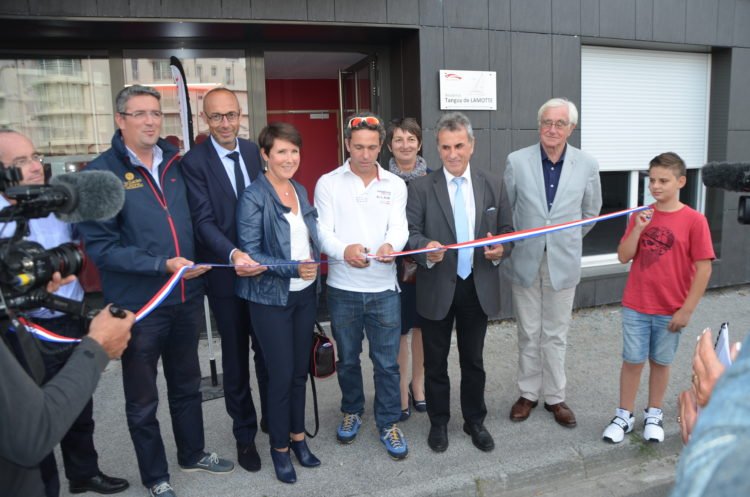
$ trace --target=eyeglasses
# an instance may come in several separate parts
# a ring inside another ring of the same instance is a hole
[[[125,112],[117,112],[121,115],[131,117],[136,120],[144,120],[147,116],[151,116],[154,119],[162,119],[163,115],[162,111],[154,110],[148,111],[144,111],[135,111],[131,113]]]
[[[214,124],[220,124],[225,117],[229,123],[235,122],[239,119],[240,115],[238,112],[230,112],[225,114],[218,113],[214,113],[207,116],[209,121]]]
[[[371,116],[366,116],[364,117],[354,117],[350,119],[347,125],[348,128],[355,128],[372,126],[376,127],[382,124],[377,117]]]
[[[14,160],[9,166],[11,167],[22,168],[29,165],[36,163],[43,164],[44,159],[44,155],[35,153],[29,157],[25,157]]]
[[[542,128],[549,128],[554,127],[559,130],[566,128],[570,124],[568,121],[562,120],[555,121],[551,120],[544,120],[540,123]]]

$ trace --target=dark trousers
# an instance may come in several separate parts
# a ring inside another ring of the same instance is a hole
[[[209,289],[209,304],[216,321],[221,340],[224,395],[227,412],[233,421],[233,433],[238,445],[250,445],[254,442],[258,427],[256,411],[251,392],[249,366],[251,347],[253,351],[256,376],[258,384],[262,418],[267,420],[267,400],[269,379],[265,360],[251,321],[247,301],[234,296],[226,297],[213,296]]]
[[[60,443],[66,478],[70,480],[85,480],[95,476],[99,473],[98,462],[98,455],[95,449],[93,441],[94,424],[93,417],[93,401],[89,400]],[[54,377],[66,363],[73,351],[73,346],[54,343],[43,343],[39,344],[43,352],[43,359],[45,367],[45,383]],[[32,321],[48,330],[63,336],[77,338],[84,334],[83,324],[78,320],[66,315],[50,319],[32,319]],[[45,494],[49,497],[57,497],[60,493],[60,479],[53,451],[40,464],[40,469],[45,486]]]
[[[316,313],[316,285],[314,284],[298,292],[289,292],[287,306],[277,306],[249,303],[250,313],[264,356],[268,360],[269,387],[267,400],[268,406],[268,424],[271,448],[281,449],[289,446],[290,433],[303,433],[305,429],[305,412],[306,386]]]
[[[172,424],[173,433],[177,448],[177,460],[180,465],[192,465],[203,456],[204,438],[200,387],[201,377],[197,350],[199,334],[196,324],[201,308],[201,300],[196,298],[182,304],[158,307],[147,317],[133,327],[131,339],[122,357],[123,379],[128,426],[135,450],[142,483],[148,487],[160,482],[169,480],[168,466],[158,420],[156,416],[159,399],[156,380],[158,360],[161,356],[167,387],[167,395]]]
[[[429,419],[433,425],[446,425],[450,418],[450,380],[448,374],[448,357],[450,349],[453,325],[455,319],[457,341],[461,374],[460,393],[461,407],[464,420],[471,423],[482,423],[486,416],[487,410],[484,398],[486,377],[483,365],[483,351],[488,319],[479,302],[472,275],[466,281],[458,277],[452,303],[446,317],[437,321],[424,319],[422,328],[424,352],[425,388]]]

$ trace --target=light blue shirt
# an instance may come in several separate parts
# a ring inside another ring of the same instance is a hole
[[[160,147],[155,144],[152,150],[153,151],[152,168],[143,163],[131,149],[126,146],[127,152],[132,164],[135,166],[141,166],[148,170],[155,181],[156,185],[161,189],[159,177],[159,166],[163,160],[163,153]]]

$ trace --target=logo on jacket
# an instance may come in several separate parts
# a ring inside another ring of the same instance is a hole
[[[126,172],[124,176],[124,180],[123,185],[125,190],[135,189],[144,187],[142,179],[136,177],[134,173],[130,172]]]

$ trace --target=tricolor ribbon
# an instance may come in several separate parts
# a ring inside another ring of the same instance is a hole
[[[568,229],[611,219],[627,215],[649,209],[649,206],[641,206],[594,217],[565,223],[519,231],[453,244],[445,245],[438,248],[425,248],[395,252],[388,256],[393,257],[431,252],[445,249],[456,250],[464,248],[475,248],[540,236]],[[185,266],[174,272],[161,289],[139,310],[135,314],[135,322],[139,322],[146,317],[167,298],[183,276],[186,271],[201,266],[206,266],[228,268],[235,267],[230,264],[197,264],[193,266]],[[70,338],[58,335],[40,326],[25,320],[21,321],[28,330],[42,340],[58,343],[78,343],[80,339]],[[338,263],[343,261],[330,259],[315,261],[292,261],[258,266],[267,267],[313,263]],[[367,258],[374,258],[376,254],[368,254]]]

